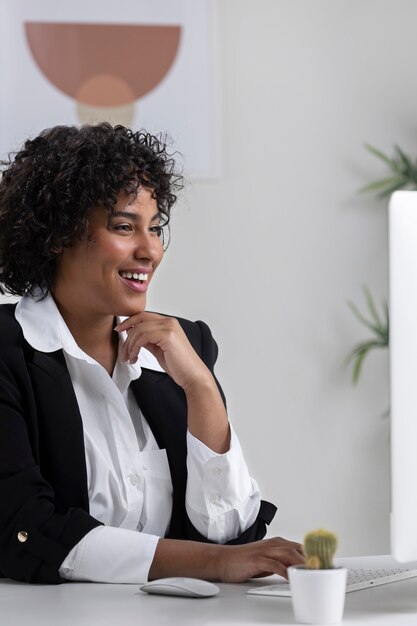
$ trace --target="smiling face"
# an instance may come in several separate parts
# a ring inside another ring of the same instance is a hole
[[[163,256],[163,248],[160,236],[160,218],[156,201],[149,190],[141,188],[137,197],[131,204],[126,193],[120,193],[113,215],[109,217],[107,211],[102,207],[93,208],[90,214],[86,236],[76,242],[70,247],[64,249],[57,259],[56,271],[52,292],[55,299],[62,308],[74,315],[81,315],[93,320],[105,316],[130,316],[145,309],[147,288],[152,277]]]

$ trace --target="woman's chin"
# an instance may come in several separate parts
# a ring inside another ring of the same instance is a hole
[[[140,301],[135,304],[131,303],[123,306],[117,307],[117,312],[113,314],[120,317],[130,317],[139,313],[145,311],[146,305],[146,298],[141,298]]]

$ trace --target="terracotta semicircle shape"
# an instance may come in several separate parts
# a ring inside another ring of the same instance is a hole
[[[181,33],[181,26],[99,24],[26,22],[25,27],[27,40],[32,54],[39,68],[53,85],[79,102],[89,105],[103,107],[126,105],[147,94],[161,82],[171,67],[177,55]]]

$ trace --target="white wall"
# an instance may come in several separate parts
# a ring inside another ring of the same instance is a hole
[[[368,336],[346,307],[347,298],[362,303],[361,283],[366,282],[379,300],[387,294],[386,206],[371,197],[356,194],[359,187],[384,173],[383,167],[361,147],[366,141],[388,151],[395,142],[414,154],[417,122],[417,47],[415,30],[417,2],[409,0],[217,0],[217,13],[223,129],[224,176],[216,181],[192,181],[173,220],[173,239],[151,293],[150,308],[209,322],[221,348],[217,371],[228,398],[230,416],[241,438],[252,473],[260,483],[264,497],[277,503],[279,511],[270,533],[300,539],[307,530],[322,525],[335,530],[341,538],[340,554],[386,553],[389,549],[389,447],[388,420],[381,416],[389,406],[387,352],[370,356],[357,389],[352,387],[344,359],[357,341]]]
[[[340,554],[386,553],[389,549],[389,423],[382,415],[388,407],[388,353],[373,354],[365,364],[359,387],[353,388],[344,360],[354,344],[368,335],[348,310],[346,299],[363,304],[362,283],[367,283],[379,301],[387,294],[386,204],[356,192],[361,186],[385,174],[384,166],[362,149],[365,141],[390,152],[394,142],[415,155],[417,116],[417,47],[415,30],[417,3],[413,0],[224,0],[217,2],[223,118],[224,177],[213,182],[194,181],[173,221],[173,240],[150,300],[154,308],[209,322],[221,348],[217,371],[228,397],[230,415],[242,439],[251,470],[261,484],[264,497],[278,503],[279,512],[270,532],[300,539],[306,530],[322,525],[337,530],[341,541]]]

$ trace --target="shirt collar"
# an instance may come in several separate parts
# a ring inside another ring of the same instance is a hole
[[[95,364],[97,362],[79,348],[60,313],[50,292],[44,299],[39,296],[23,296],[16,305],[15,317],[21,327],[26,341],[35,349],[41,352],[54,352],[61,349],[73,357]],[[141,368],[164,372],[157,360],[148,350],[142,348],[139,353],[138,361],[134,364],[124,364],[129,368],[133,368],[132,374],[136,373],[135,379],[140,376]],[[124,342],[127,333],[121,333],[121,338]],[[119,322],[127,318],[121,317]]]

